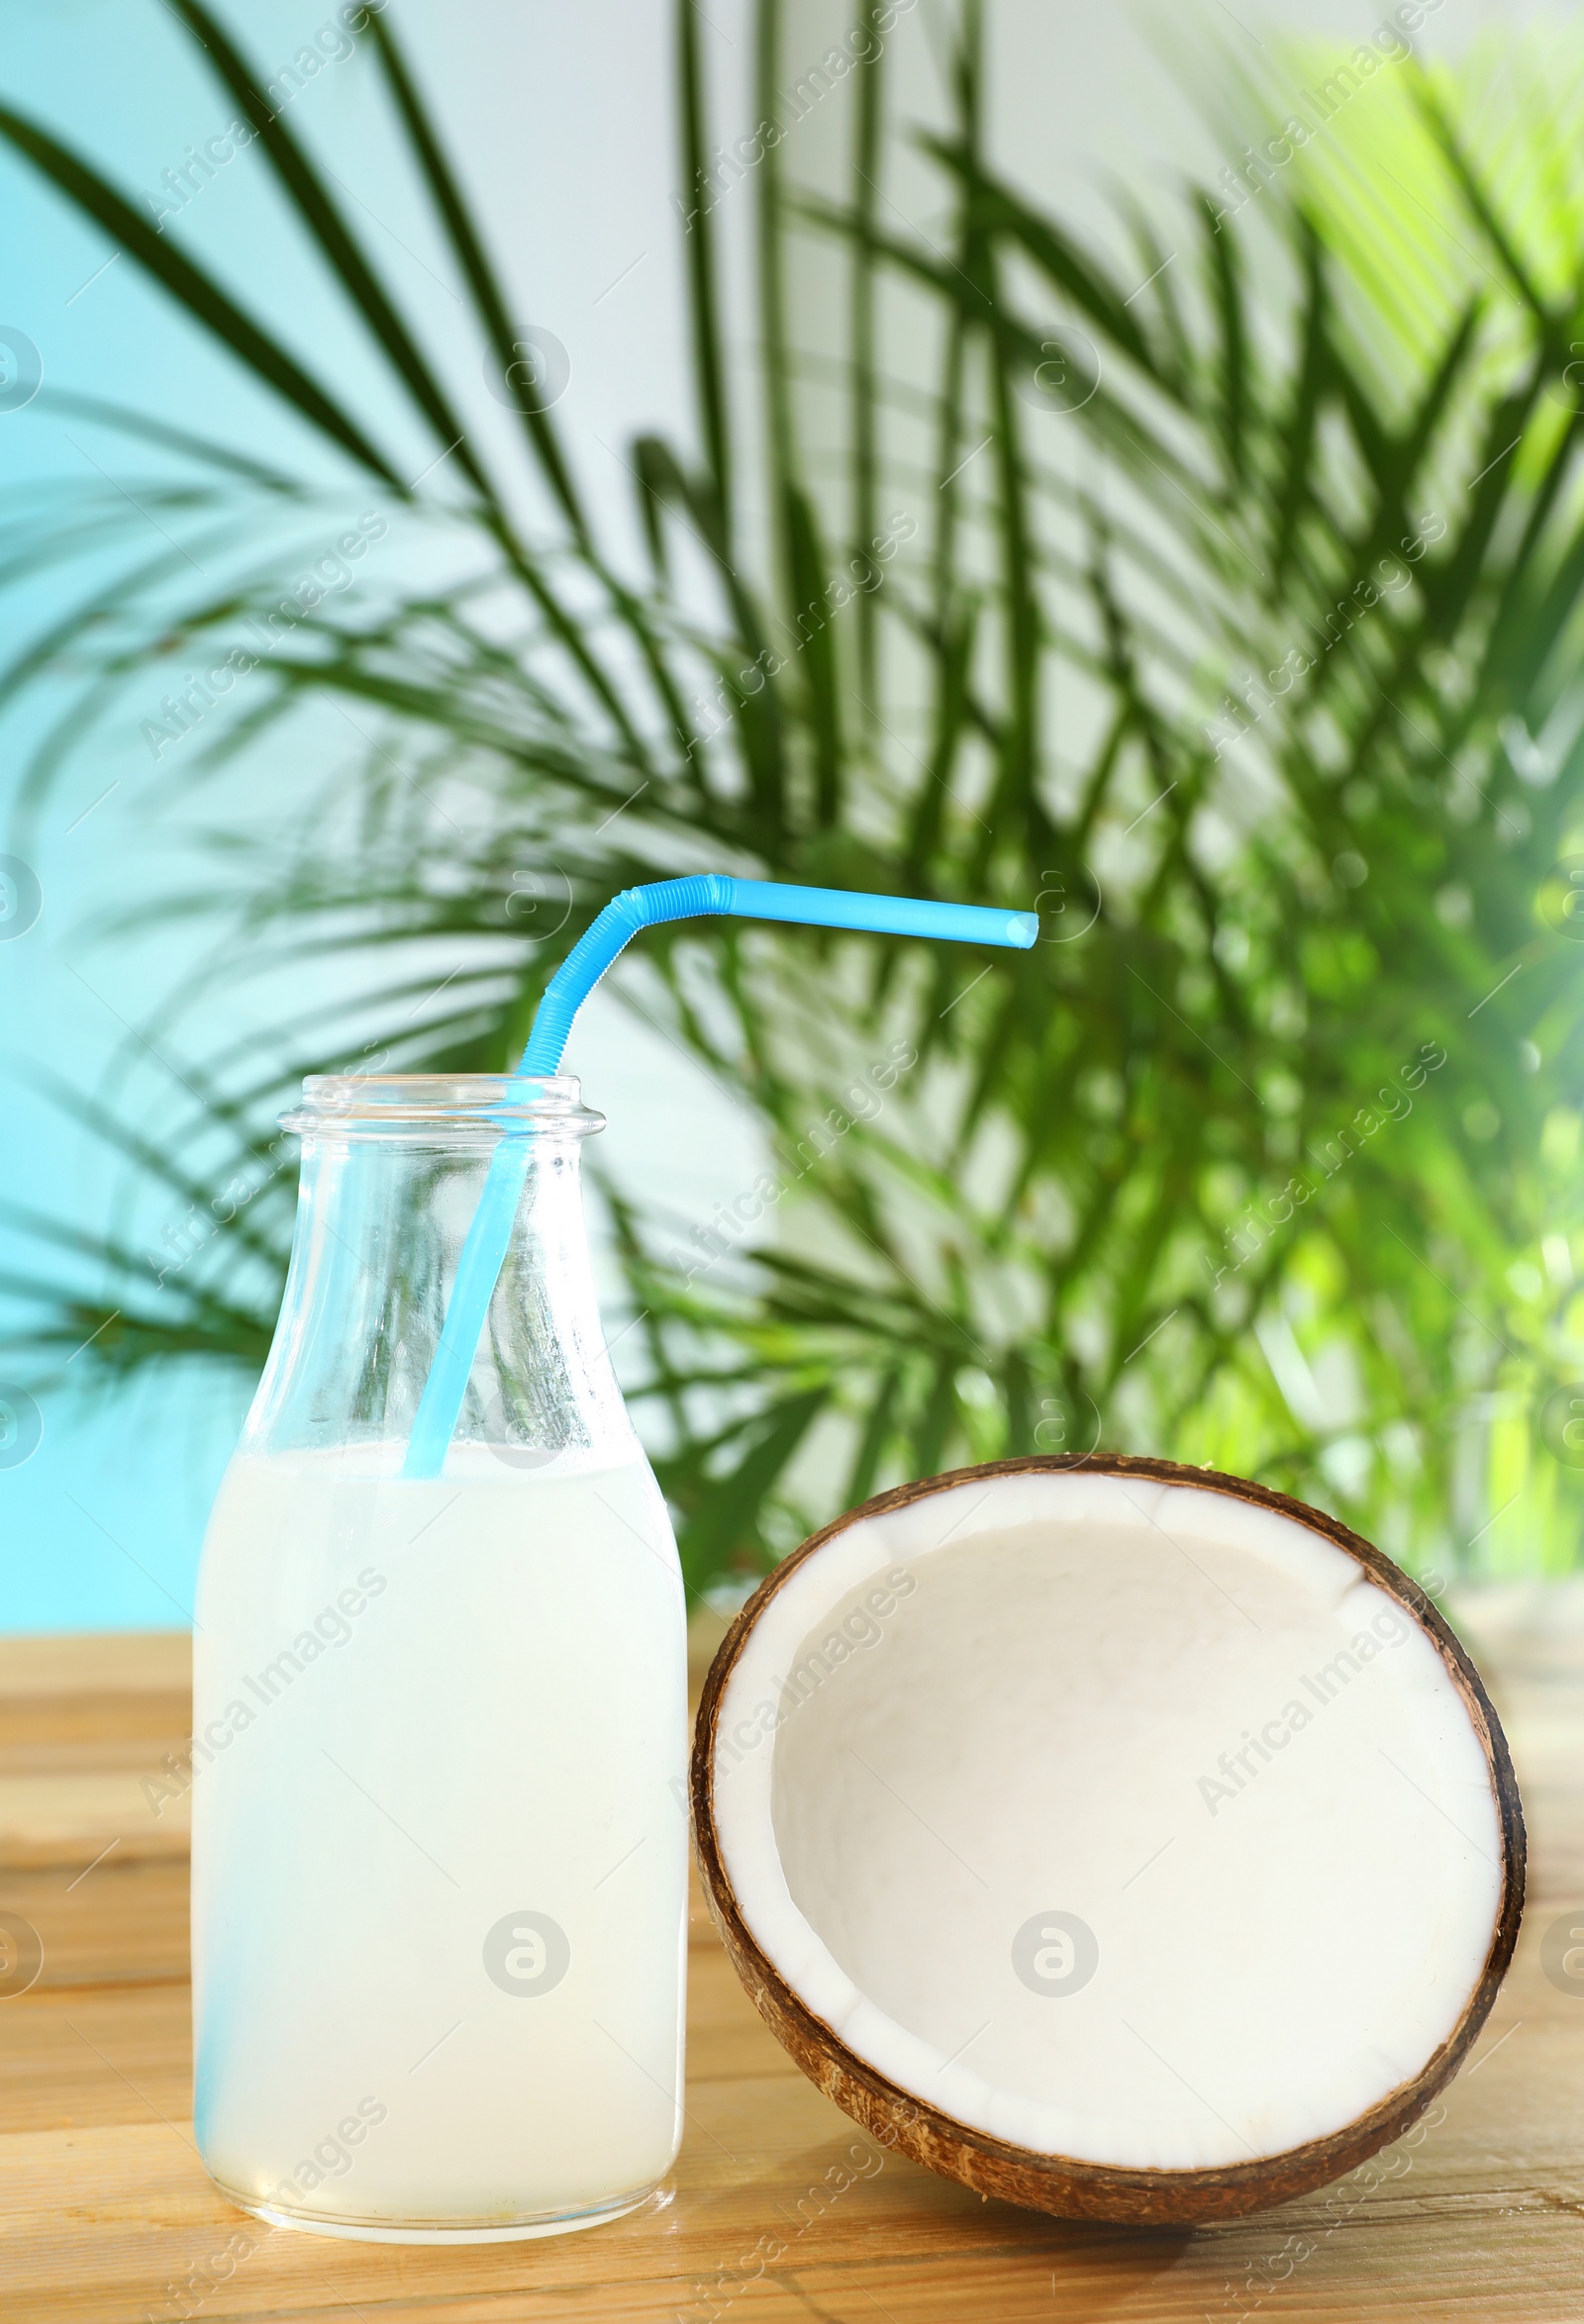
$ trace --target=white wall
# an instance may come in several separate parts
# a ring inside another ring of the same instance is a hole
[[[394,13],[505,269],[517,318],[552,330],[568,348],[573,376],[559,413],[592,500],[632,546],[628,439],[644,428],[686,436],[691,407],[681,310],[669,10],[662,0],[586,0],[531,11],[512,0],[394,0]],[[991,0],[992,139],[1011,173],[1101,236],[1109,236],[1108,174],[1147,195],[1169,192],[1184,166],[1212,174],[1221,161],[1192,97],[1192,48],[1239,42],[1260,65],[1283,34],[1365,39],[1384,13],[1383,0],[1213,0],[1162,19],[1191,63],[1168,67],[1138,15],[1071,0]],[[169,1621],[186,1598],[200,1522],[230,1417],[193,1436],[182,1404],[151,1390],[134,1404],[75,1415],[69,1398],[50,1401],[43,1448],[24,1468],[0,1471],[0,1627]],[[0,1012],[9,1047],[90,1084],[192,956],[184,924],[107,947],[99,941],[110,911],[169,880],[181,822],[124,720],[70,765],[40,842],[47,911],[27,938],[0,946]],[[146,285],[103,234],[72,219],[20,163],[0,158],[0,192],[10,227],[1,319],[37,340],[50,382],[115,396],[328,477],[335,463]],[[50,10],[8,8],[0,81],[6,100],[41,115],[137,193],[232,115],[159,0],[56,0]],[[400,300],[445,347],[448,373],[484,442],[504,446],[508,418],[480,389],[479,353],[461,322],[452,266],[404,177],[367,58],[324,70],[293,103],[292,122],[346,188],[347,205]],[[314,265],[254,157],[233,162],[170,230],[224,274],[414,465],[431,449]],[[614,1115],[608,1150],[625,1178],[686,1216],[734,1195],[758,1167],[753,1132],[659,1037],[642,1038],[606,1009],[579,1037],[589,1095]],[[107,1174],[77,1130],[32,1098],[15,1098],[2,1169],[5,1194],[85,1220],[101,1216]],[[36,413],[0,414],[0,477],[11,488],[46,475],[108,476],[135,487],[149,458],[92,430],[63,431]],[[726,137],[751,122],[745,0],[701,0],[700,35]],[[908,109],[937,119],[944,9],[920,0],[893,35],[890,68]],[[267,73],[330,19],[331,0],[232,0],[226,12]],[[787,145],[794,173],[835,184],[847,133],[840,94],[816,107]],[[850,15],[823,0],[787,0],[784,86],[845,31]],[[1482,27],[1538,12],[1444,0],[1423,35],[1430,51],[1457,50]],[[832,331],[831,271],[814,264],[798,273],[796,329],[811,341]],[[936,196],[921,164],[887,186],[898,223],[929,234]],[[740,287],[750,209],[740,187],[718,217]],[[60,583],[34,589],[28,619],[42,620],[65,602]],[[14,717],[3,731],[7,765],[19,765],[29,724]],[[753,322],[738,300],[728,324],[745,352]],[[279,779],[311,785],[320,770],[311,751]],[[151,1082],[147,1126],[163,1134]]]

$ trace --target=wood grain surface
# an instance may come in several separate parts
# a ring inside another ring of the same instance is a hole
[[[0,2315],[7,2324],[128,2324],[145,2319],[411,2318],[414,2324],[484,2324],[485,2319],[730,2324],[1022,2324],[1023,2319],[1138,2319],[1140,2324],[1342,2324],[1358,2319],[1576,2324],[1584,2314],[1584,2002],[1542,1974],[1541,1941],[1572,1907],[1584,1929],[1584,1583],[1486,1593],[1458,1607],[1459,1621],[1508,1726],[1531,1823],[1531,1904],[1514,1965],[1474,2057],[1419,2132],[1343,2181],[1258,2218],[1192,2232],[1140,2232],[1059,2221],[987,2200],[876,2147],[795,2071],[740,1989],[701,1905],[695,1905],[690,1966],[687,2133],[677,2167],[656,2198],[613,2225],[552,2241],[445,2250],[337,2243],[266,2228],[226,2204],[205,2177],[191,2142],[184,1803],[165,1799],[155,1816],[142,1788],[186,1732],[186,1640],[172,1636],[0,1641],[0,1913],[22,1916],[43,1938],[45,1967],[30,1991],[0,2000]]]

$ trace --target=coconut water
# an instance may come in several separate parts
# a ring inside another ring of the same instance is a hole
[[[404,1481],[397,1445],[234,1460],[206,1536],[196,1611],[194,1764],[196,2133],[207,2169],[245,2206],[338,2233],[521,2234],[609,2216],[641,2198],[667,2170],[679,2144],[686,1905],[684,1611],[678,1558],[662,1500],[641,1454],[620,1467],[460,1445],[442,1481]]]

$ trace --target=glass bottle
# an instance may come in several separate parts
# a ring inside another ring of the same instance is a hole
[[[284,1126],[303,1135],[303,1171],[291,1267],[273,1348],[207,1531],[198,1585],[192,1792],[196,2137],[208,2170],[231,2200],[276,2223],[379,2241],[494,2240],[590,2225],[638,2204],[668,2170],[680,2138],[686,1901],[686,1647],[681,1572],[665,1507],[615,1386],[594,1297],[581,1209],[579,1142],[602,1125],[572,1078],[314,1077]],[[461,1243],[498,1138],[526,1132],[533,1150],[512,1238],[443,1475],[431,1484],[398,1474]]]

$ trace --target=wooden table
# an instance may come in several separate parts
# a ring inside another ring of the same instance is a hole
[[[544,2242],[442,2250],[334,2242],[266,2228],[230,2208],[206,2179],[191,2142],[185,1827],[179,1801],[151,1814],[141,1786],[188,1731],[188,1642],[177,1635],[0,1641],[0,1913],[21,1914],[43,1937],[45,1968],[32,1990],[0,2000],[0,2316],[9,2324],[66,2319],[381,2317],[449,2324],[511,2318],[712,2323],[996,2324],[1053,2317],[1305,2324],[1311,2319],[1577,2320],[1584,2316],[1584,2000],[1556,1988],[1540,1971],[1541,1936],[1568,1906],[1584,1903],[1584,1584],[1489,1595],[1461,1611],[1509,1725],[1532,1825],[1531,1906],[1516,1965],[1476,2054],[1429,2134],[1336,2188],[1231,2229],[1149,2235],[1061,2222],[987,2202],[876,2148],[795,2072],[742,1996],[697,1902],[692,1933],[686,2144],[668,2185],[637,2213],[602,2229]],[[240,2228],[251,2247],[227,2276],[207,2266]]]

